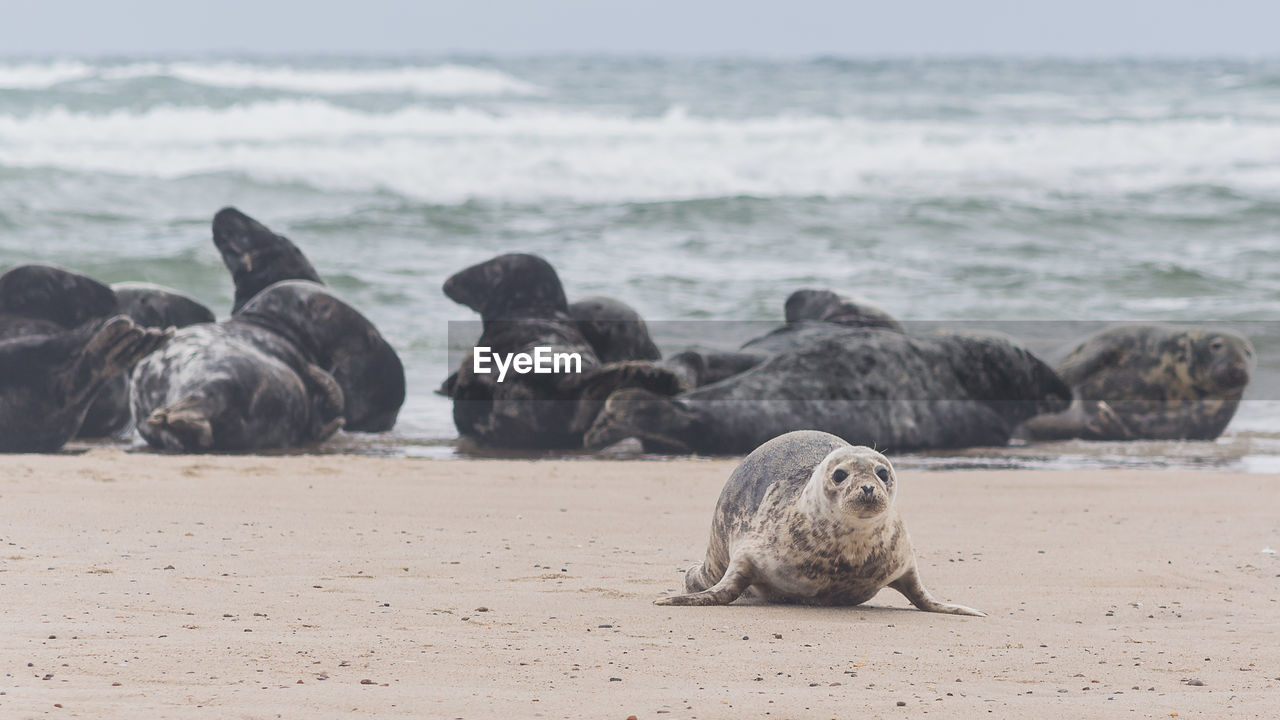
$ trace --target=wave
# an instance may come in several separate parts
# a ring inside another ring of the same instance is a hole
[[[49,88],[62,83],[83,79],[92,76],[94,72],[93,68],[83,62],[69,61],[56,61],[44,63],[0,64],[0,89],[20,89],[24,90]]]
[[[460,106],[448,109],[413,106],[383,113],[359,111],[316,100],[279,100],[223,108],[163,106],[142,112],[78,113],[60,109],[22,117],[0,116],[0,165],[166,177],[230,170],[268,181],[302,182],[326,189],[389,190],[415,199],[446,203],[477,199],[532,201],[553,198],[590,201],[642,201],[731,196],[1002,195],[1147,192],[1185,185],[1218,185],[1272,195],[1280,184],[1280,125],[1193,119],[1085,124],[974,125],[941,121],[885,122],[854,118],[782,115],[744,119],[698,117],[675,108],[662,115],[640,117],[538,107],[496,112]]]
[[[442,65],[329,69],[257,64],[242,62],[156,62],[97,66],[75,61],[0,65],[0,89],[44,89],[71,82],[87,80],[124,81],[151,78],[172,78],[193,84],[234,89],[254,88],[303,93],[334,95],[365,93],[403,93],[421,96],[461,97],[466,96],[539,95],[545,92],[541,87],[496,70],[455,64]]]

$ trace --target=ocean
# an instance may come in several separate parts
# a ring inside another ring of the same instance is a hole
[[[34,261],[58,263],[109,282],[141,279],[184,290],[226,316],[233,289],[210,238],[213,212],[232,204],[297,242],[336,291],[370,317],[400,352],[408,370],[409,396],[396,429],[389,437],[341,437],[330,450],[457,457],[449,401],[433,393],[449,371],[449,322],[475,319],[440,293],[443,280],[458,269],[505,251],[535,252],[554,263],[571,299],[602,293],[626,300],[652,321],[719,320],[777,322],[787,293],[818,285],[871,300],[901,319],[928,322],[1160,321],[1234,324],[1251,337],[1261,359],[1246,401],[1224,437],[1213,443],[1073,443],[913,455],[903,461],[922,467],[1180,466],[1279,471],[1280,463],[1280,253],[1280,60],[843,59],[602,57],[218,58],[0,59],[0,268]],[[681,347],[658,333],[665,352]]]

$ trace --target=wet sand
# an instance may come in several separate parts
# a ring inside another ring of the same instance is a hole
[[[357,715],[447,718],[665,718],[1134,717],[1272,717],[1280,713],[1280,559],[1261,550],[1280,547],[1280,476],[1216,472],[1140,471],[902,471],[899,504],[914,538],[924,580],[936,597],[984,609],[987,619],[916,612],[894,591],[883,591],[868,607],[831,609],[738,604],[720,608],[657,608],[650,601],[681,588],[683,569],[701,558],[715,499],[733,461],[443,461],[342,456],[172,457],[98,449],[83,455],[0,456],[0,717],[311,718]]]

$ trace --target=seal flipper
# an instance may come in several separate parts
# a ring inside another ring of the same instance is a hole
[[[724,574],[716,584],[707,589],[682,595],[667,597],[654,601],[658,605],[675,605],[684,606],[707,605],[727,605],[742,595],[753,582],[753,569],[750,559],[744,555],[732,556]],[[701,570],[702,566],[696,566],[689,571]]]
[[[941,602],[933,598],[920,581],[918,573],[913,560],[913,565],[906,573],[896,580],[887,585],[902,593],[914,606],[923,611],[972,616],[985,617],[987,613],[961,605]]]
[[[235,208],[227,207],[216,213],[213,222],[213,239],[227,268],[231,272],[236,289],[232,313],[237,311],[256,294],[270,285],[283,280],[306,280],[323,284],[323,280],[298,247],[285,237],[274,233],[263,225]]]
[[[342,388],[332,375],[315,364],[307,363],[300,374],[316,401],[317,418],[319,425],[316,434],[316,441],[326,440],[345,426],[345,419],[343,415],[345,408],[345,402]]]
[[[153,437],[158,439],[164,450],[179,452],[207,450],[213,447],[214,440],[212,423],[205,411],[201,408],[202,402],[197,398],[189,396],[175,403],[156,409],[144,420]]]
[[[1130,439],[1135,435],[1106,401],[1090,401],[1077,398],[1068,409],[1062,412],[1038,415],[1028,420],[1018,429],[1017,436],[1033,440],[1060,440],[1078,438],[1097,440],[1121,440]]]

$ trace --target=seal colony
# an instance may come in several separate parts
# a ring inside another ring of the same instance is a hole
[[[658,605],[724,605],[746,594],[771,602],[850,606],[865,603],[886,587],[896,590],[922,611],[985,617],[980,610],[935,600],[922,584],[909,535],[895,505],[898,483],[889,459],[870,448],[853,446],[833,434],[796,430],[768,441],[749,454],[729,477],[716,505],[705,560],[689,569],[685,576],[686,594],[659,599]]]

